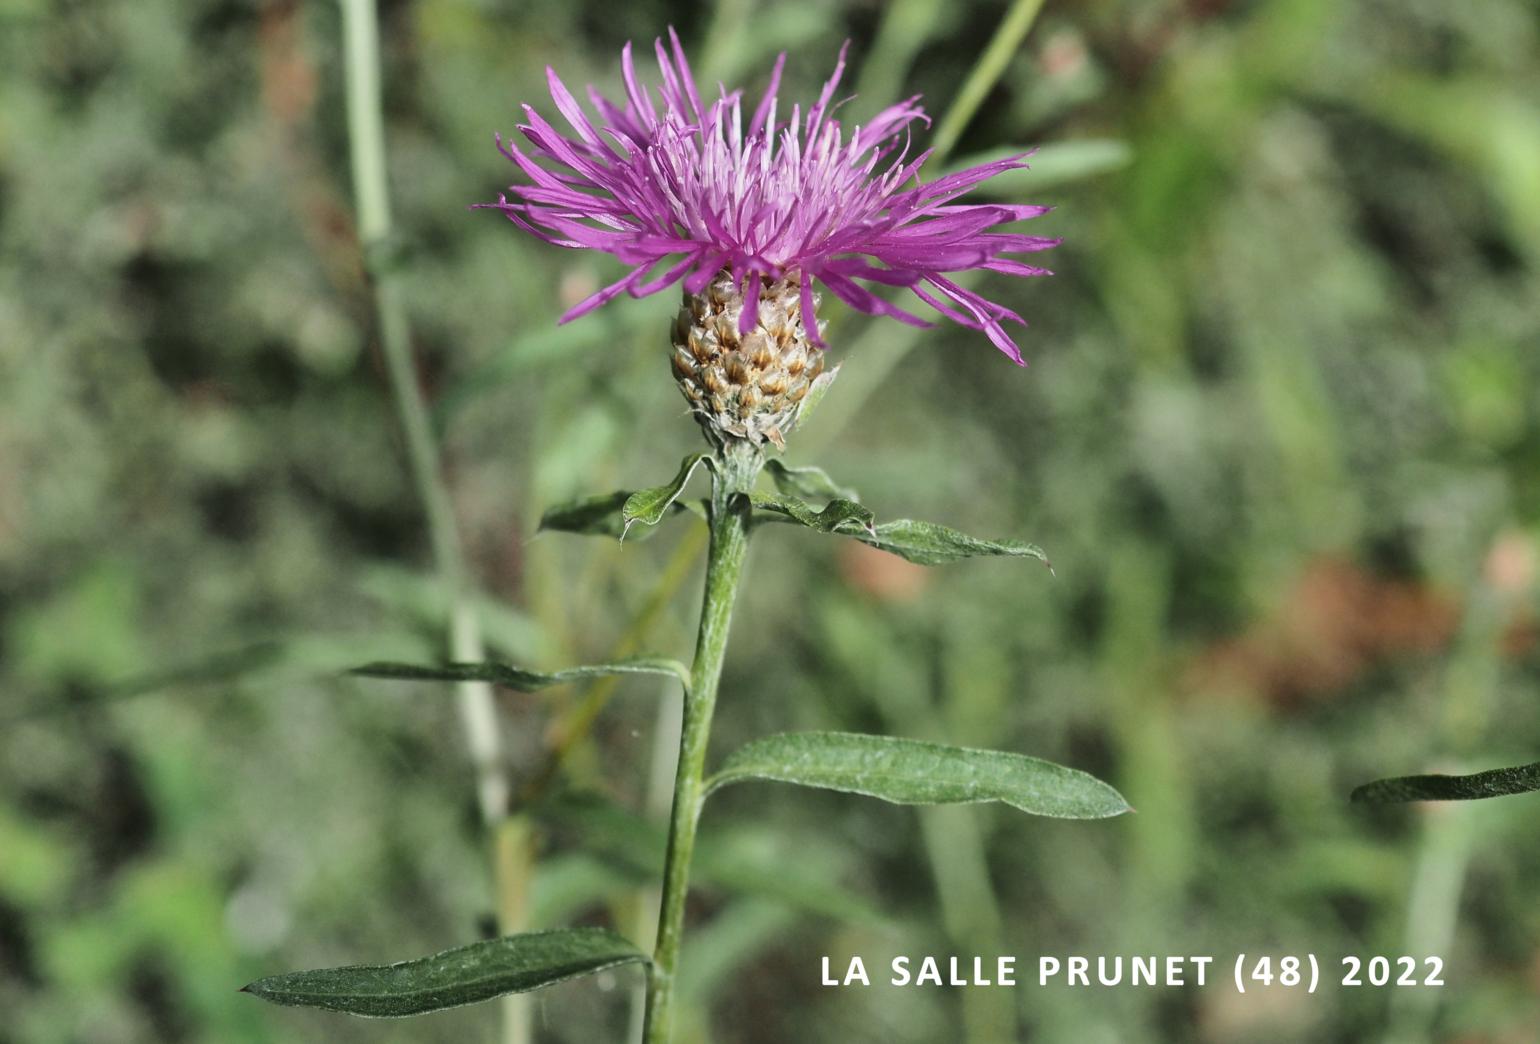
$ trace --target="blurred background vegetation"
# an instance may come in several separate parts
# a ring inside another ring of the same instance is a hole
[[[1533,799],[1364,811],[1345,802],[1351,787],[1376,776],[1534,761],[1540,484],[1540,10],[1533,1],[1053,0],[961,134],[956,160],[1019,144],[1065,146],[998,192],[1059,207],[1032,230],[1065,236],[1052,279],[990,287],[1032,320],[1019,372],[974,333],[834,317],[842,380],[787,455],[859,487],[875,511],[1042,543],[1057,570],[976,562],[927,572],[853,544],[773,526],[758,542],[726,676],[716,751],[774,730],[847,727],[999,747],[1061,760],[1113,780],[1140,814],[1102,824],[1050,823],[994,807],[915,810],[791,788],[734,788],[708,811],[686,958],[690,1041],[1532,1041],[1540,1038],[1540,808]],[[395,1024],[266,1007],[234,991],[268,972],[427,954],[489,930],[492,889],[463,741],[448,689],[339,678],[337,669],[375,658],[437,659],[443,612],[379,359],[350,201],[337,9],[293,0],[0,0],[0,1042],[492,1040],[496,1004]],[[662,482],[698,440],[663,362],[673,297],[618,303],[562,329],[553,317],[616,272],[605,260],[544,247],[467,203],[492,199],[513,174],[491,145],[527,100],[548,112],[543,67],[613,90],[621,45],[678,26],[701,76],[759,89],[775,51],[790,50],[788,96],[811,96],[850,37],[858,117],[915,90],[942,113],[1006,10],[998,0],[723,0],[719,3],[424,0],[383,5],[390,172],[415,343],[494,654],[544,668],[600,658],[626,639],[682,656],[694,630],[700,536],[682,519],[645,544],[533,535],[542,508],[582,493]],[[658,858],[673,692],[628,680],[520,820],[536,849],[530,923],[611,923],[639,935]],[[820,989],[818,958],[923,953],[1207,953],[1442,954],[1446,990],[1139,991]],[[535,1001],[538,1040],[622,1040],[634,970],[552,988]],[[499,694],[514,781],[538,778],[559,722],[594,693]]]

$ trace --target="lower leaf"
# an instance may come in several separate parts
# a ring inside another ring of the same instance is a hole
[[[1492,770],[1474,774],[1457,776],[1431,774],[1382,779],[1358,787],[1351,793],[1350,800],[1359,803],[1389,803],[1423,801],[1475,800],[1540,791],[1540,762],[1529,765]]]
[[[292,1006],[311,1007],[367,1017],[405,1017],[465,1005],[512,993],[525,992],[626,963],[646,963],[648,959],[629,942],[611,931],[597,928],[578,928],[523,934],[474,943],[415,960],[386,965],[345,967],[290,973],[257,980],[242,989],[269,1002]]]
[[[1086,773],[1025,755],[952,746],[901,738],[831,732],[777,734],[751,743],[731,755],[708,784],[707,793],[727,784],[750,780],[772,780],[870,796],[900,804],[935,804],[998,801],[1030,813],[1057,818],[1091,819],[1112,817],[1132,810],[1116,789]]]

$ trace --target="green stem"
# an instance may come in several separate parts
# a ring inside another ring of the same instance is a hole
[[[704,767],[718,685],[726,649],[732,611],[742,576],[748,542],[749,494],[763,461],[759,452],[747,443],[733,442],[717,456],[709,515],[710,536],[704,598],[689,692],[684,695],[684,709],[657,936],[648,986],[644,1036],[645,1044],[667,1044],[672,1032],[674,994],[690,869],[703,794]]]
[[[378,333],[391,390],[406,445],[411,476],[426,520],[436,570],[446,595],[448,654],[455,662],[484,660],[484,645],[472,598],[467,567],[426,403],[418,383],[410,343],[410,331],[400,276],[387,259],[393,228],[387,183],[378,19],[374,0],[342,0],[345,58],[348,135],[360,244],[372,283]],[[492,863],[502,932],[520,931],[519,912],[523,910],[529,846],[527,833],[502,832],[509,805],[509,784],[502,766],[501,743],[492,688],[483,682],[467,682],[456,685],[457,702],[476,778],[480,811],[492,841]],[[528,1002],[520,996],[504,1003],[504,1042],[522,1044],[530,1039]]]

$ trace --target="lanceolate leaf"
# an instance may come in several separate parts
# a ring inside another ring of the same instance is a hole
[[[688,688],[690,678],[688,668],[676,660],[653,656],[638,656],[606,664],[582,665],[548,673],[537,672],[496,662],[463,663],[435,666],[388,662],[376,662],[352,669],[349,673],[369,677],[405,680],[444,681],[448,682],[481,681],[519,691],[529,692],[574,681],[608,675],[625,674],[653,674],[676,677]]]
[[[902,519],[876,525],[874,535],[857,537],[863,542],[921,565],[938,565],[974,557],[991,556],[1030,557],[1047,564],[1046,554],[1038,546],[1018,541],[980,539],[934,523]]]
[[[1091,819],[1111,817],[1131,810],[1117,790],[1083,772],[1019,754],[963,748],[909,739],[831,732],[778,734],[749,744],[731,755],[709,783],[708,792],[731,783],[760,778],[871,796],[899,804],[936,804],[999,801],[1030,813],[1058,818]]]
[[[559,505],[546,511],[539,523],[539,531],[556,531],[617,538],[625,536],[633,540],[645,539],[655,531],[650,525],[628,533],[623,515],[624,506],[635,493],[622,490],[610,493],[591,496]],[[674,512],[690,511],[702,517],[705,513],[703,505],[697,501],[678,499],[668,506]]]
[[[755,496],[752,501],[754,507],[769,513],[770,518],[777,521],[791,521],[823,532],[846,535],[873,534],[873,514],[869,509],[853,501],[845,499],[831,500],[822,510],[816,510],[801,500],[788,496]]]
[[[839,485],[821,468],[810,466],[791,467],[776,458],[766,461],[766,468],[779,492],[795,497],[818,497],[858,501],[859,498],[853,490]]]
[[[981,539],[935,523],[903,519],[874,524],[874,516],[868,508],[848,499],[833,499],[820,511],[793,496],[757,496],[752,500],[763,521],[794,522],[822,532],[848,536],[921,565],[936,565],[982,556],[1030,557],[1047,564],[1046,554],[1036,545],[1018,541]]]
[[[619,538],[624,531],[622,509],[632,491],[622,490],[587,497],[553,507],[544,513],[539,524],[540,531],[552,530],[590,535],[599,535]]]
[[[622,539],[636,523],[640,522],[648,526],[656,525],[674,502],[678,499],[696,468],[709,459],[709,454],[695,453],[685,458],[675,478],[667,484],[636,491],[626,498],[622,507]]]
[[[1382,779],[1360,786],[1351,793],[1351,801],[1363,803],[1382,803],[1481,799],[1540,791],[1540,762],[1527,765],[1493,770],[1462,776],[1438,775],[1422,775]]]
[[[648,961],[630,942],[612,932],[594,927],[522,934],[476,943],[415,960],[388,965],[340,967],[278,975],[253,982],[242,990],[269,1001],[290,1006],[312,1007],[370,1017],[411,1016],[486,1000],[505,994],[529,991],[622,964]]]

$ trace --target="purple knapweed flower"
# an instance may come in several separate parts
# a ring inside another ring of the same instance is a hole
[[[992,175],[1026,166],[1020,156],[972,167],[922,184],[917,176],[930,151],[909,158],[909,124],[926,118],[915,97],[887,108],[847,136],[832,114],[848,43],[815,104],[778,121],[778,90],[786,55],[776,61],[768,88],[745,122],[741,91],[725,91],[707,105],[698,92],[677,35],[670,29],[671,53],[659,39],[655,48],[662,78],[657,100],[638,80],[629,43],[622,53],[625,105],[616,105],[591,87],[587,94],[599,119],[590,118],[552,69],[547,71],[551,96],[576,137],[561,134],[527,104],[520,132],[533,148],[529,153],[499,137],[499,148],[528,177],[492,205],[520,227],[554,245],[612,253],[632,270],[564,314],[562,322],[581,316],[624,292],[640,298],[682,281],[688,299],[726,301],[740,335],[749,335],[760,322],[762,298],[775,292],[782,319],[797,323],[796,335],[823,348],[815,307],[814,281],[862,313],[885,315],[916,326],[931,325],[861,286],[859,281],[905,288],[952,321],[981,331],[1014,362],[1023,357],[1002,322],[1025,323],[1016,313],[955,282],[948,274],[977,269],[1029,277],[1049,272],[1006,256],[1052,248],[1059,240],[991,230],[1000,224],[1039,216],[1049,207],[953,202]],[[685,332],[676,369],[719,364]],[[710,398],[709,381],[701,375],[696,389]],[[710,318],[710,302],[694,309]]]

